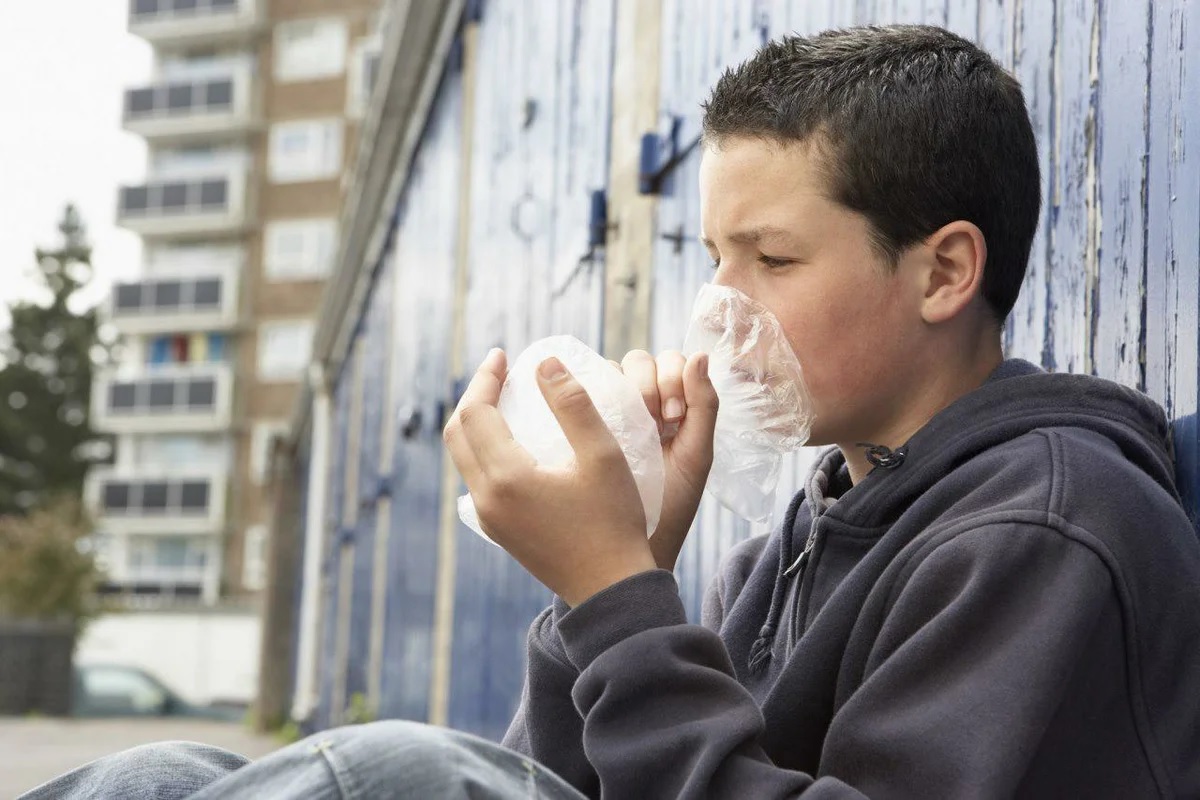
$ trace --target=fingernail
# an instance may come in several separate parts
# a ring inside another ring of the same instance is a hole
[[[672,397],[667,400],[664,407],[664,415],[667,420],[675,420],[682,416],[684,409],[682,401],[678,398]]]
[[[700,353],[697,359],[697,365],[701,373],[704,377],[708,377],[709,361],[709,355],[706,353]]]
[[[547,380],[556,380],[560,379],[566,375],[565,367],[559,359],[552,357],[542,362],[539,367],[539,371],[542,377]]]

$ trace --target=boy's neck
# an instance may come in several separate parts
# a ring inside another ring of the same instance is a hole
[[[989,346],[978,356],[954,370],[943,370],[923,382],[911,396],[897,415],[889,419],[872,437],[838,444],[848,466],[852,484],[860,482],[875,466],[867,459],[866,448],[858,446],[862,441],[895,450],[905,444],[938,413],[962,397],[979,388],[1003,361],[1003,352],[998,340],[993,347]]]

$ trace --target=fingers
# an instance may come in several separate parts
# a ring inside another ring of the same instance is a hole
[[[479,486],[485,476],[463,431],[457,410],[443,430],[443,440],[456,467],[466,483],[469,489]]]
[[[511,432],[496,407],[506,373],[506,359],[503,350],[493,349],[484,360],[470,382],[443,433],[443,438],[454,462],[470,488],[474,489],[480,486],[485,478],[495,478],[510,475],[534,461],[513,439]]]
[[[623,373],[634,383],[642,397],[648,410],[655,421],[661,434],[663,427],[661,404],[658,393],[657,366],[653,357],[647,352],[643,350],[633,350],[626,354],[621,364]]]
[[[493,348],[480,365],[461,398],[455,413],[467,406],[476,403],[484,403],[494,406],[498,403],[500,392],[506,377],[506,357],[504,351],[498,348]]]
[[[662,417],[665,423],[679,423],[688,411],[685,394],[683,376],[685,365],[685,357],[678,351],[665,351],[658,356],[656,364],[657,380],[657,388],[662,410]]]
[[[688,411],[684,425],[689,437],[696,435],[692,430],[704,435],[710,442],[715,427],[719,404],[716,391],[708,374],[709,358],[706,353],[697,353],[688,358],[683,369],[682,383]]]
[[[556,357],[542,361],[537,370],[539,386],[549,406],[559,423],[578,460],[606,460],[617,457],[624,461],[620,448],[584,388]]]

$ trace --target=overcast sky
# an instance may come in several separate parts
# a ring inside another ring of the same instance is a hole
[[[0,56],[0,108],[4,109],[0,132],[0,307],[29,292],[26,274],[32,266],[35,247],[52,247],[59,241],[56,226],[66,202],[78,205],[94,245],[93,262],[98,274],[97,297],[115,277],[137,273],[141,251],[139,238],[114,226],[117,185],[145,176],[145,147],[141,140],[121,130],[122,89],[148,81],[151,68],[150,46],[126,32],[128,0],[34,0],[30,2],[4,2],[0,8],[0,28],[4,33]],[[7,315],[0,312],[0,324],[7,324]]]

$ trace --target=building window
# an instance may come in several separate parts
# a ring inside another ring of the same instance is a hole
[[[100,494],[100,505],[102,513],[107,516],[137,517],[192,516],[206,516],[210,511],[212,492],[212,481],[207,478],[164,480],[108,480],[103,483]]]
[[[271,181],[278,183],[327,179],[335,177],[340,173],[342,162],[342,123],[340,119],[299,121],[276,124],[272,127],[270,137],[269,170]]]
[[[267,571],[266,556],[268,531],[266,526],[261,524],[249,527],[245,534],[242,583],[245,590],[258,591],[265,588]]]
[[[313,326],[310,320],[297,321],[266,322],[259,325],[257,359],[258,377],[264,381],[299,380],[308,364],[311,350]]]
[[[274,221],[266,225],[264,266],[266,277],[271,280],[319,279],[329,274],[333,262],[337,233],[337,220],[330,218]]]
[[[228,446],[221,437],[192,434],[154,434],[131,439],[138,462],[143,468],[174,468],[184,463],[190,468],[201,469],[226,470],[228,466]],[[181,496],[180,506],[189,505]]]
[[[158,414],[212,414],[218,411],[217,377],[163,377],[130,381],[114,381],[108,386],[107,413],[112,416]]]
[[[260,485],[267,482],[270,463],[270,452],[273,439],[277,436],[285,436],[288,429],[288,423],[282,420],[256,421],[253,426],[251,439],[250,462],[251,479],[256,483]]]
[[[114,295],[113,312],[118,315],[190,313],[220,311],[222,304],[222,279],[218,277],[161,279],[116,284]]]
[[[201,583],[209,560],[209,543],[202,538],[171,535],[156,536],[138,536],[130,537],[128,546],[127,579],[133,581],[143,581],[157,583]]]
[[[207,180],[192,180],[150,183],[145,185],[122,187],[120,193],[120,215],[127,217],[153,217],[173,215],[224,212],[229,211],[229,180],[222,178]]]
[[[333,18],[296,20],[280,23],[275,28],[274,46],[275,58],[275,78],[280,81],[312,80],[336,76],[344,73],[347,47],[347,26],[345,20]]]

